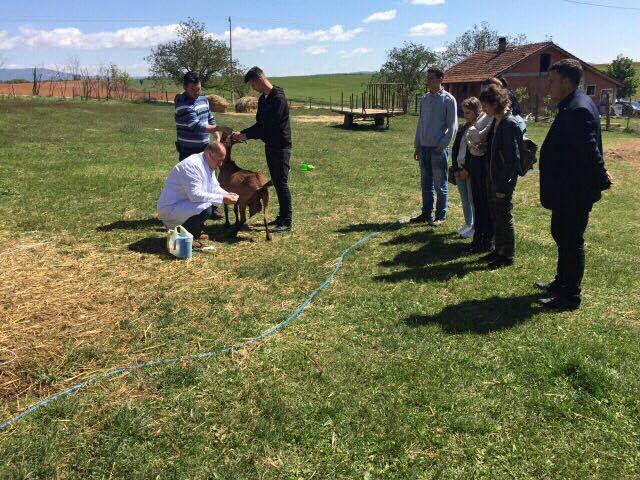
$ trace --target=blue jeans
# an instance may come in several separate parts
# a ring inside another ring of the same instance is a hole
[[[436,220],[444,220],[446,217],[448,188],[447,183],[447,170],[448,166],[447,161],[448,153],[446,149],[441,153],[437,153],[434,147],[420,147],[420,165],[422,197],[422,214],[432,219],[433,204],[434,202],[434,190],[437,198],[435,217]]]
[[[473,226],[474,222],[473,213],[474,209],[472,191],[471,183],[471,179],[467,178],[466,180],[461,180],[457,179],[456,181],[461,200],[465,222],[466,225]]]

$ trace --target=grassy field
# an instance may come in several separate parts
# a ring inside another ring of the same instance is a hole
[[[332,99],[335,103],[339,102],[341,91],[347,99],[352,93],[359,96],[371,79],[371,74],[357,74],[336,74],[282,77],[274,77],[270,79],[274,84],[283,87],[288,98],[297,102],[307,102],[311,96],[314,104],[321,103],[327,103]],[[143,89],[154,89],[152,81],[145,79],[141,85],[137,80],[132,82],[132,87]],[[177,92],[182,90],[181,86],[174,86]],[[206,93],[219,93],[213,89]]]
[[[492,273],[451,234],[462,222],[459,195],[452,190],[448,223],[439,229],[397,225],[355,250],[337,276],[300,317],[280,333],[252,347],[207,360],[146,369],[95,383],[34,413],[0,433],[0,479],[286,478],[325,479],[597,478],[632,479],[640,477],[640,308],[638,184],[640,137],[618,132],[605,134],[609,164],[617,184],[594,209],[587,237],[588,262],[583,309],[575,313],[549,314],[536,306],[532,282],[552,277],[556,253],[548,231],[550,214],[539,206],[536,174],[522,178],[515,196],[517,255],[515,266]],[[208,226],[217,250],[182,263],[164,254],[163,235],[154,213],[157,196],[176,157],[170,106],[14,99],[0,101],[0,319],[0,420],[92,374],[123,365],[215,349],[255,335],[287,317],[328,275],[342,250],[364,236],[419,210],[418,170],[411,156],[416,117],[399,117],[386,132],[362,126],[350,132],[294,112],[291,184],[295,210],[295,231],[266,243],[260,230],[244,232],[234,241],[218,223]],[[252,143],[234,148],[234,159],[242,166],[265,170],[261,144]],[[219,122],[239,129],[251,123],[251,116],[219,115]],[[531,125],[530,135],[540,143],[547,126]],[[316,165],[314,172],[299,172],[302,161]]]

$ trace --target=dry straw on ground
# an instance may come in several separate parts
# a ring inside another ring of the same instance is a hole
[[[211,111],[219,113],[224,113],[229,106],[229,102],[224,98],[220,96],[212,94],[207,96],[208,101],[209,105]]]
[[[73,384],[94,372],[172,354],[175,348],[159,352],[155,341],[146,342],[147,330],[153,332],[151,317],[163,299],[184,308],[195,318],[205,319],[211,315],[206,304],[198,301],[197,294],[221,288],[229,283],[223,272],[210,269],[210,256],[195,257],[191,262],[176,262],[164,258],[125,251],[107,252],[88,244],[72,244],[61,239],[55,242],[45,238],[14,239],[0,233],[0,258],[4,271],[0,278],[0,393],[0,416],[5,416],[40,398]],[[210,331],[202,331],[202,338],[190,338],[190,344],[206,347],[219,344]],[[240,298],[245,292],[245,288],[254,289],[260,285],[245,281],[243,285],[238,284],[233,290]],[[227,252],[227,256],[244,255],[238,252]]]
[[[249,113],[257,111],[258,104],[258,100],[256,97],[248,96],[247,97],[243,97],[236,101],[235,106],[235,111],[241,113]]]

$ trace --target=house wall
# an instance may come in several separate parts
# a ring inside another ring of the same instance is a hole
[[[548,81],[548,72],[540,72],[540,63],[542,54],[548,54],[550,58],[549,65],[566,58],[578,58],[567,54],[553,46],[550,46],[531,56],[503,75],[512,90],[523,87],[527,89],[529,96],[528,100],[523,103],[523,110],[528,113],[536,113],[536,98],[538,112],[542,113],[545,108],[545,97],[549,96]],[[593,101],[600,106],[604,105],[603,89],[611,91],[611,100],[615,101],[616,84],[605,77],[585,68],[582,88],[586,91],[588,86],[592,86],[593,95],[590,95]]]
[[[540,72],[541,55],[549,54],[549,65],[566,58],[577,58],[566,53],[554,46],[549,46],[526,59],[509,71],[503,74],[511,89],[526,88],[528,95],[528,99],[521,103],[524,113],[538,113],[543,116],[545,108],[550,108],[552,105],[545,105],[545,100],[549,104],[548,72]],[[586,91],[590,85],[593,90],[592,100],[601,107],[601,111],[604,112],[604,98],[602,94],[603,90],[611,90],[611,100],[615,102],[616,84],[605,77],[585,68],[582,88]],[[456,98],[459,105],[466,98],[470,96],[480,96],[480,82],[468,83],[447,84],[445,79],[444,87]]]

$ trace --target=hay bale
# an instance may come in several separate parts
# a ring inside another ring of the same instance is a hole
[[[258,98],[251,96],[247,96],[239,99],[235,104],[235,111],[239,113],[256,113],[258,106]]]
[[[224,98],[220,96],[211,94],[207,96],[209,104],[210,110],[214,112],[220,113],[224,113],[229,106],[229,102]]]

